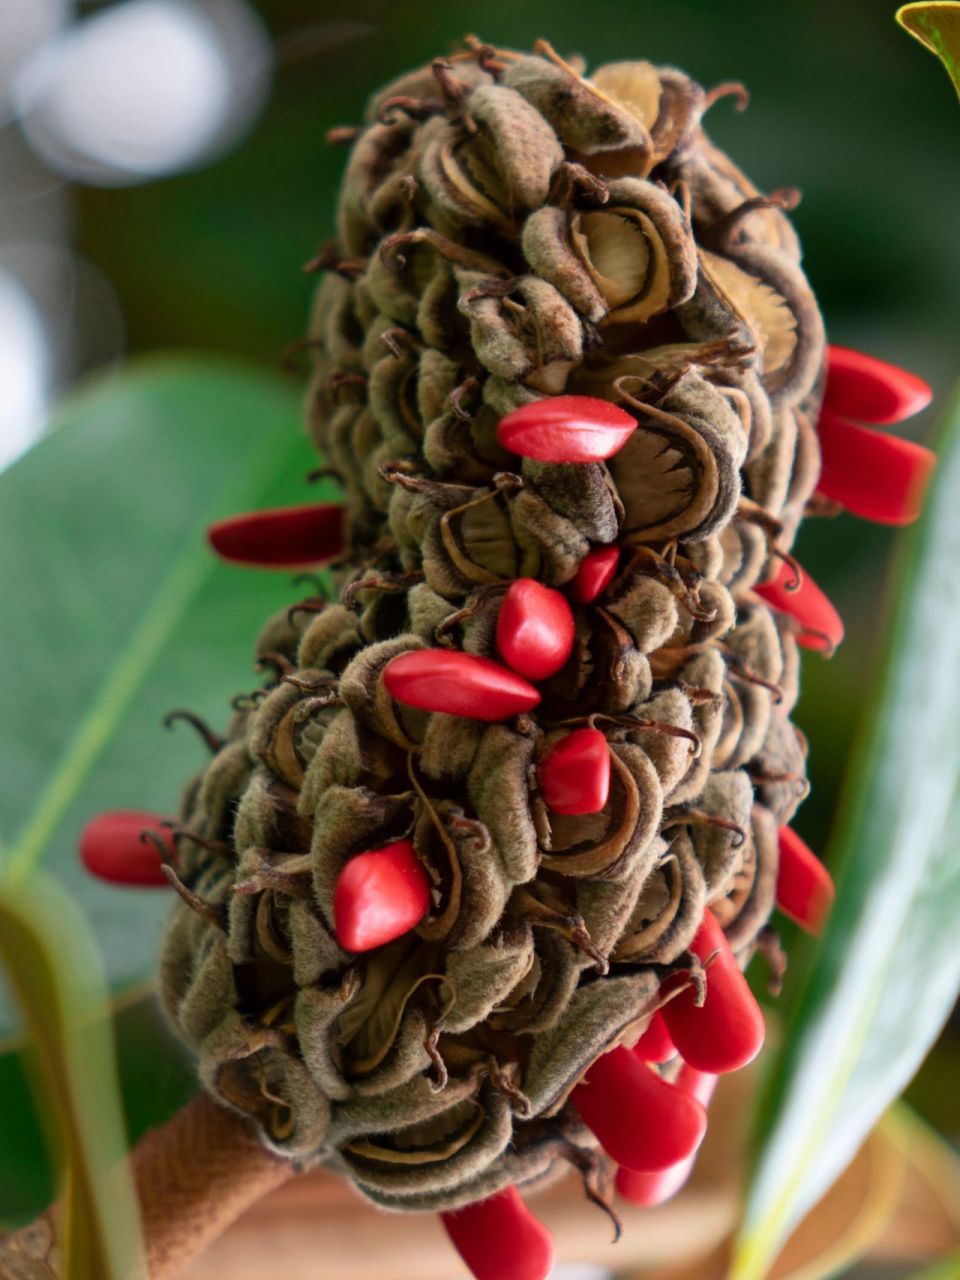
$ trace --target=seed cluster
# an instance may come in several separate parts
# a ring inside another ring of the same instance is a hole
[[[823,359],[823,330],[786,213],[792,192],[763,197],[703,132],[700,118],[715,98],[677,70],[624,61],[585,75],[546,48],[527,56],[471,43],[463,54],[403,77],[375,96],[353,144],[311,327],[317,362],[309,396],[309,432],[346,493],[350,529],[335,603],[311,597],[265,626],[256,655],[276,678],[238,709],[224,745],[185,796],[177,842],[181,895],[164,943],[162,995],[176,1027],[197,1052],[206,1088],[257,1122],[272,1148],[303,1163],[323,1158],[347,1173],[367,1196],[391,1208],[449,1210],[575,1164],[592,1195],[605,1199],[613,1166],[575,1104],[577,1087],[601,1054],[635,1042],[678,983],[709,991],[711,972],[692,945],[708,907],[742,967],[770,936],[781,829],[806,791],[804,742],[790,721],[798,680],[796,625],[753,590],[779,576],[820,467],[815,421]],[[424,875],[429,907],[414,928],[361,952],[346,950],[337,932],[337,882],[353,858],[386,849],[371,865],[386,876]],[[610,454],[591,461],[589,434],[626,420]],[[598,425],[566,396],[617,406]],[[657,1069],[670,1081],[682,1065],[676,1057]]]

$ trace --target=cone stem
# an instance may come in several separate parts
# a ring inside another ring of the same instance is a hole
[[[191,1260],[215,1240],[248,1208],[294,1175],[294,1166],[267,1151],[242,1119],[201,1094],[183,1107],[167,1124],[147,1132],[129,1155],[140,1210],[148,1280],[176,1280]],[[0,1242],[0,1280],[18,1280],[32,1273],[27,1258],[45,1266],[36,1274],[55,1280],[61,1275],[59,1252],[51,1248],[58,1207],[54,1206],[33,1223]]]

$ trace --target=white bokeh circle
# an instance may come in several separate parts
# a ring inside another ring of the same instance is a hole
[[[252,121],[266,98],[272,52],[267,34],[248,4],[241,0],[126,0],[61,31],[28,60],[15,80],[14,93],[24,131],[45,162],[67,177],[97,185],[123,185],[176,172],[206,162],[232,145]]]

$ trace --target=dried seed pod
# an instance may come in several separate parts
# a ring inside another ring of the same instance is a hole
[[[762,381],[773,403],[797,404],[810,390],[822,364],[824,338],[822,323],[812,292],[799,267],[780,253],[765,246],[740,244],[726,247],[727,257],[701,250],[701,270],[732,304],[758,342],[762,355]]]
[[[513,88],[532,104],[553,128],[564,147],[584,156],[600,151],[629,149],[649,157],[652,148],[649,131],[651,111],[625,109],[600,91],[570,64],[556,58],[522,56],[511,61],[503,76],[503,83]]]
[[[696,248],[680,206],[660,186],[633,178],[621,178],[608,186],[608,199],[599,210],[575,211],[557,218],[557,211],[546,207],[532,216],[524,229],[523,248],[538,273],[555,286],[588,320],[610,324],[639,324],[687,301],[693,294],[697,278]]]
[[[654,165],[667,160],[675,152],[685,153],[692,134],[698,125],[707,98],[701,87],[679,70],[665,67],[657,68],[646,62],[629,61],[602,65],[590,77],[592,84],[614,102],[626,109],[649,130],[652,147],[651,161]],[[632,156],[616,156],[620,172],[635,172]],[[604,157],[600,172],[611,173],[613,158]]]
[[[769,245],[798,263],[801,255],[798,237],[784,210],[788,205],[761,199],[760,191],[729,157],[710,142],[704,131],[699,129],[676,163],[667,165],[667,172],[682,179],[688,187],[694,224],[700,236],[708,234],[722,221],[736,239]],[[746,92],[743,86],[731,85],[731,90],[740,92],[742,105],[746,105]]]
[[[821,440],[830,465],[834,422],[886,420],[919,403],[917,386],[861,360],[836,356],[818,436],[824,336],[788,218],[789,192],[765,197],[706,139],[700,117],[712,98],[679,71],[628,61],[586,72],[543,45],[531,56],[469,42],[466,51],[400,78],[373,99],[348,163],[338,210],[338,238],[309,265],[325,272],[311,320],[310,434],[343,487],[347,518],[334,574],[339,601],[310,596],[270,623],[256,646],[271,683],[240,702],[223,744],[185,794],[175,833],[177,898],[161,961],[164,1001],[211,1094],[250,1117],[271,1149],[301,1162],[329,1161],[369,1198],[393,1210],[441,1210],[477,1275],[504,1271],[489,1225],[518,1241],[532,1280],[549,1266],[549,1248],[513,1190],[576,1165],[592,1198],[606,1203],[616,1169],[590,1127],[620,1160],[658,1173],[619,1173],[627,1197],[661,1200],[686,1177],[713,1074],[748,1060],[763,1032],[741,974],[775,905],[815,926],[827,891],[819,869],[782,834],[806,786],[804,748],[788,717],[797,693],[797,643],[830,644],[841,628],[808,583],[790,593],[791,542],[819,478]],[[387,855],[377,893],[350,878]],[[605,1075],[636,1084],[635,1097],[596,1088]],[[854,504],[860,489],[839,464],[838,489]],[[386,914],[362,937],[367,911]]]
[[[633,402],[643,417],[639,428],[609,463],[611,475],[624,504],[623,540],[647,543],[677,537],[690,541],[703,539],[727,523],[740,497],[740,468],[747,450],[740,420],[721,394],[693,371],[679,380],[657,406]]]
[[[465,101],[465,109],[478,128],[474,146],[485,145],[487,160],[499,171],[510,209],[537,208],[546,201],[554,172],[564,160],[563,150],[553,130],[543,116],[518,93],[504,84],[479,86]]]
[[[577,314],[559,291],[546,281],[531,274],[508,281],[509,291],[504,291],[504,281],[498,280],[474,285],[461,293],[457,307],[469,321],[471,342],[478,359],[491,374],[524,383],[548,395],[562,393],[569,372],[582,358],[583,331]]]
[[[632,178],[619,178],[608,187],[608,200],[601,209],[573,215],[570,226],[570,240],[606,305],[605,323],[642,324],[669,308],[677,307],[692,297],[697,277],[696,252],[690,232],[678,203],[658,186]]]
[[[587,80],[574,66],[558,58],[546,47],[550,59],[526,57],[514,59],[505,71],[504,80],[531,101],[555,129],[562,142],[600,174],[639,173],[643,175],[685,143],[698,121],[706,98],[701,88],[680,72],[640,61],[602,65]]]

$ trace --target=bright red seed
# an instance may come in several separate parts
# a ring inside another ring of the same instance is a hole
[[[716,1074],[696,1069],[688,1063],[684,1063],[679,1072],[675,1082],[676,1086],[698,1100],[705,1108],[709,1105],[716,1087],[718,1078]]]
[[[333,895],[335,933],[341,946],[349,952],[364,952],[392,941],[406,933],[420,922],[430,906],[430,889],[428,877],[410,840],[400,840],[378,849],[367,851],[351,858],[339,873]]]
[[[931,450],[919,444],[846,421],[826,407],[821,413],[818,425],[822,456],[822,467],[817,491],[854,514],[879,523],[901,525],[914,521],[920,514],[927,485],[936,463],[936,456]]]
[[[695,1153],[664,1170],[653,1172],[640,1172],[622,1168],[618,1171],[616,1183],[619,1194],[632,1203],[643,1206],[653,1206],[663,1203],[677,1193],[686,1182],[695,1163]],[[706,1108],[709,1103],[715,1088],[717,1077],[712,1074],[698,1071],[684,1063],[675,1082],[676,1086],[696,1099]]]
[[[340,504],[314,504],[301,506],[257,511],[228,518],[211,525],[206,533],[211,546],[222,559],[236,563],[278,568],[296,568],[318,564],[335,558],[345,550],[345,510]]]
[[[782,826],[779,832],[779,864],[776,894],[776,902],[780,911],[792,919],[809,933],[816,935],[820,933],[833,903],[835,892],[832,878],[827,870],[802,839],[788,826]]]
[[[659,1064],[665,1062],[674,1055],[676,1051],[662,1014],[658,1009],[653,1016],[646,1030],[633,1048],[633,1052],[644,1062]]]
[[[695,1003],[695,988],[688,986],[661,1008],[672,1040],[678,1051],[687,1063],[701,1071],[718,1074],[734,1071],[750,1062],[762,1048],[765,1032],[763,1016],[720,926],[711,912],[707,909],[690,949],[703,961],[717,953],[706,974],[707,990],[704,1006],[698,1008]]]
[[[513,581],[507,591],[498,613],[496,634],[499,653],[506,663],[515,671],[531,680],[547,679],[562,668],[572,652],[574,641],[574,621],[569,602],[560,592],[544,586],[529,577]]]
[[[619,560],[619,547],[602,547],[588,553],[581,562],[577,571],[570,585],[571,596],[576,602],[585,604],[590,603],[601,595],[609,585],[616,573]]]
[[[161,825],[166,819],[162,816],[147,812],[123,810],[103,813],[90,820],[81,833],[79,844],[80,857],[87,870],[97,878],[116,884],[146,887],[169,887],[162,870],[162,863],[157,847],[150,841],[141,839],[141,833],[146,830],[156,831],[172,856],[175,852],[174,838],[171,829]]]
[[[583,728],[572,732],[559,740],[540,762],[537,771],[537,778],[545,804],[553,812],[566,815],[576,815],[600,812],[607,804],[610,784],[610,750],[606,739],[600,731],[593,728]]]
[[[700,1144],[706,1129],[706,1110],[696,1099],[667,1081],[629,1050],[619,1047],[601,1056],[590,1068],[571,1096],[581,1117],[613,1159],[626,1168],[647,1171],[662,1170],[691,1156]]]
[[[540,702],[540,695],[536,688],[518,675],[490,659],[446,649],[428,649],[407,652],[390,661],[383,671],[384,684],[391,696],[404,704],[433,712],[439,712],[486,721],[499,721],[521,712],[529,711]]]
[[[636,419],[629,413],[605,400],[586,396],[563,395],[545,398],[522,405],[504,417],[497,426],[498,443],[511,452],[540,461],[560,463],[588,463],[602,461],[612,456],[624,445],[637,426]]]
[[[526,1206],[515,1187],[509,1187],[489,1198],[469,1205],[462,1209],[441,1213],[441,1219],[451,1241],[476,1280],[545,1280],[554,1265],[555,1251],[551,1234]]]
[[[828,347],[828,369],[824,403],[834,414],[877,425],[894,424],[918,413],[930,403],[933,391],[924,380],[902,368],[848,348],[832,346]]]
[[[775,609],[790,615],[800,624],[801,630],[797,637],[797,643],[806,648],[832,651],[841,643],[844,635],[843,622],[833,605],[808,574],[804,573],[798,590],[789,590],[787,584],[793,580],[794,572],[787,564],[783,564],[776,578],[755,588],[756,593]]]

